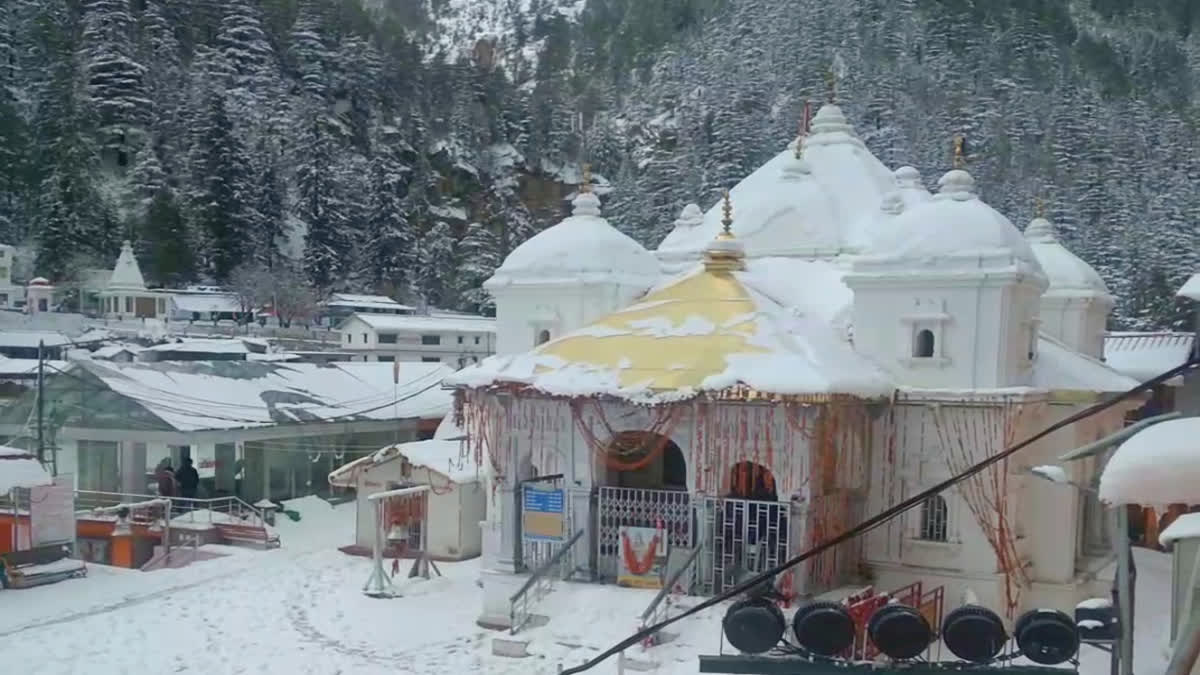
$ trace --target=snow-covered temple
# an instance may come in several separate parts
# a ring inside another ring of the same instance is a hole
[[[497,301],[497,355],[452,376],[469,450],[488,471],[494,494],[485,528],[484,621],[504,624],[510,596],[537,555],[521,528],[531,504],[513,491],[552,486],[563,490],[563,539],[583,529],[582,541],[570,550],[574,566],[606,581],[644,573],[652,556],[701,546],[695,576],[699,592],[717,593],[747,572],[766,570],[1102,398],[1137,384],[1099,361],[1111,298],[1098,274],[1056,241],[1052,224],[1039,217],[1024,232],[980,199],[974,178],[959,165],[942,175],[933,194],[913,167],[890,170],[870,153],[836,104],[820,108],[807,133],[745,179],[706,213],[689,204],[656,252],[649,252],[603,219],[599,198],[583,185],[570,217],[518,246],[486,285]],[[785,590],[803,598],[865,580],[886,591],[917,582],[956,598],[969,588],[983,603],[1010,617],[1032,605],[1068,609],[1096,593],[1089,573],[1108,551],[1103,511],[1081,493],[1030,477],[1028,469],[1118,429],[1134,401],[1068,427],[862,537],[807,561],[780,581]],[[653,554],[629,550],[628,534],[650,531]],[[1100,467],[1086,464],[1071,467],[1075,482],[1090,484]]]

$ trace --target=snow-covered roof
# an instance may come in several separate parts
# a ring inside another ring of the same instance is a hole
[[[523,384],[551,395],[579,396],[608,395],[643,401],[681,400],[701,393],[743,386],[766,394],[793,395],[845,394],[867,398],[889,396],[895,388],[887,375],[868,360],[854,352],[845,337],[836,334],[820,313],[793,310],[766,294],[763,270],[741,271],[735,267],[717,267],[711,256],[702,268],[649,292],[638,303],[544,344],[525,354],[494,356],[449,377],[446,383],[469,387],[482,387],[504,382]],[[721,254],[725,260],[737,257],[736,240],[717,240],[709,255]]]
[[[146,285],[129,240],[124,240],[120,253],[106,287],[105,291],[146,291]]]
[[[1159,536],[1159,543],[1163,546],[1168,546],[1179,540],[1200,538],[1200,513],[1186,513],[1177,517]]]
[[[441,363],[342,362],[322,364],[239,361],[125,363],[89,361],[84,368],[113,391],[131,399],[176,430],[230,429],[302,422],[444,418],[451,408],[451,395],[440,387],[442,379],[453,370]]]
[[[241,339],[200,338],[168,342],[145,348],[143,351],[156,352],[175,352],[198,353],[227,354],[243,354],[250,351]]]
[[[1178,291],[1177,296],[1200,301],[1200,273],[1192,275]]]
[[[1058,340],[1044,333],[1039,336],[1037,360],[1034,365],[1033,386],[1053,391],[1083,391],[1101,393],[1124,392],[1136,386],[1138,381],[1122,374],[1101,361],[1077,352]]]
[[[649,287],[659,280],[660,272],[656,258],[636,241],[614,228],[601,215],[599,198],[592,192],[582,192],[574,199],[572,215],[523,242],[512,251],[484,286],[490,290],[512,284],[610,282]]]
[[[192,312],[204,314],[215,312],[220,313],[237,313],[242,311],[241,301],[234,294],[207,293],[195,293],[193,294],[175,294],[171,297],[170,302],[176,311],[185,312]]]
[[[57,347],[72,344],[76,341],[64,333],[53,331],[25,331],[3,330],[0,334],[0,346],[22,348],[37,348],[42,341],[45,347]]]
[[[339,326],[339,330],[344,329],[345,324],[354,319],[361,321],[377,331],[418,332],[432,333],[441,332],[472,333],[495,333],[496,329],[495,319],[468,315],[456,316],[400,315],[392,315],[365,313],[355,313],[344,320]]]
[[[1037,259],[1021,232],[1003,215],[978,198],[973,177],[963,169],[953,169],[939,179],[940,191],[931,199],[903,209],[886,228],[880,228],[866,252],[874,258],[923,262],[935,268],[944,268],[948,259],[975,259],[982,255],[1000,259],[1008,259],[1018,269],[1044,276]]]
[[[1183,365],[1189,358],[1195,337],[1193,333],[1175,332],[1113,332],[1105,335],[1104,348],[1105,362],[1114,369],[1130,377],[1143,381],[1151,379],[1176,367]]]
[[[747,256],[803,254],[829,257],[845,250],[854,250],[861,242],[845,224],[857,222],[866,215],[876,213],[884,195],[896,189],[894,176],[862,143],[838,106],[830,104],[820,108],[813,120],[811,132],[803,140],[801,158],[796,158],[794,143],[737,184],[730,191],[731,200],[738,205],[739,214],[732,233],[745,245]],[[710,208],[699,225],[677,220],[676,227],[660,244],[656,253],[669,273],[680,271],[689,263],[699,259],[704,248],[721,230],[721,206],[719,202]]]
[[[255,353],[251,352],[246,354],[247,360],[254,361],[280,362],[297,361],[301,359],[300,354],[279,352],[273,353]]]
[[[413,311],[413,307],[402,304],[387,296],[341,293],[336,293],[331,295],[329,299],[325,304],[329,307],[336,307],[382,309],[397,311]]]
[[[1114,301],[1106,285],[1098,273],[1087,263],[1075,255],[1056,239],[1052,224],[1048,220],[1038,217],[1029,223],[1024,234],[1049,283],[1045,296],[1093,298],[1104,299],[1110,303]]]
[[[143,349],[141,346],[132,344],[111,344],[100,347],[91,353],[92,358],[103,359],[110,359],[122,353],[135,354]]]
[[[480,468],[473,458],[473,453],[462,453],[462,440],[435,439],[390,445],[339,467],[327,475],[330,485],[336,487],[354,487],[359,476],[362,472],[401,457],[407,458],[411,464],[437,472],[452,482],[461,484],[475,482],[484,478]]]
[[[0,357],[0,378],[9,377],[19,377],[36,375],[38,367],[38,359],[17,359]],[[61,371],[68,370],[73,363],[69,361],[46,360],[43,367],[46,373],[51,374]]]
[[[49,485],[53,484],[53,479],[32,454],[26,450],[4,446],[0,446],[0,496],[5,495],[15,488],[29,488]]]
[[[1106,465],[1101,477],[1099,487],[1100,498],[1107,503],[1115,505],[1136,504],[1155,507],[1179,503],[1190,504],[1200,502],[1200,417],[1188,417],[1159,422],[1140,431],[1121,444]]]

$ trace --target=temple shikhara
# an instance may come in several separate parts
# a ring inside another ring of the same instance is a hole
[[[799,138],[733,188],[706,212],[688,204],[656,251],[648,251],[604,219],[600,198],[585,179],[568,218],[517,247],[486,285],[497,306],[497,355],[450,377],[466,451],[486,472],[490,500],[484,536],[483,623],[509,623],[509,599],[531,570],[568,545],[564,569],[573,576],[635,585],[657,565],[668,568],[695,553],[691,588],[710,595],[794,556],[1099,400],[1137,385],[1101,362],[1105,323],[1114,301],[1096,272],[1056,241],[1053,224],[1039,216],[1023,230],[983,201],[957,141],[932,194],[913,167],[888,168],[872,155],[836,103],[822,106]],[[1009,618],[1033,606],[1070,610],[1081,599],[1098,595],[1093,573],[1110,549],[1104,512],[1095,500],[1032,477],[1029,469],[1119,429],[1135,400],[1069,426],[871,532],[804,562],[777,581],[782,593],[801,599],[869,585],[884,592],[908,587],[956,599],[969,590],[984,604]],[[1070,480],[1090,485],[1101,467],[1076,463]]]

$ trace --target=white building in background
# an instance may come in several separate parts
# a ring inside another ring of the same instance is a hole
[[[934,195],[911,166],[891,171],[870,153],[836,105],[820,108],[808,133],[750,175],[705,214],[690,204],[653,255],[603,220],[596,196],[582,189],[571,217],[517,247],[486,285],[497,301],[497,355],[447,378],[461,392],[468,451],[486,453],[495,489],[484,534],[484,622],[507,622],[508,599],[521,583],[513,538],[521,515],[513,492],[517,480],[562,474],[566,522],[586,532],[574,562],[609,581],[629,555],[621,527],[661,532],[674,548],[704,547],[697,570],[698,590],[709,593],[730,587],[739,571],[762,571],[911,496],[1106,396],[1137,384],[1098,360],[1111,297],[1094,272],[1054,240],[1052,224],[1038,219],[1025,234],[979,198],[974,178],[960,166],[942,175]],[[968,589],[1002,615],[1044,605],[1070,611],[1079,599],[1107,593],[1091,577],[1109,548],[1102,511],[1094,499],[1027,476],[1030,469],[1119,428],[1135,400],[1064,428],[987,473],[942,493],[853,543],[808,561],[781,580],[802,598],[862,581],[866,569],[879,591],[890,592],[915,582],[955,599]],[[1087,463],[1068,468],[1074,482],[1089,483],[1101,468]]]
[[[16,250],[14,246],[0,244],[0,309],[13,309],[23,305],[25,298],[25,287],[14,283],[12,277],[13,269],[16,262],[15,254]]]
[[[172,291],[167,303],[167,316],[171,321],[184,322],[205,322],[236,321],[245,312],[239,299],[235,294],[212,290],[188,289]]]
[[[54,301],[55,286],[47,279],[39,276],[30,280],[25,291],[25,310],[27,314],[42,314],[54,311],[55,306]]]
[[[344,320],[336,327],[341,339],[339,351],[355,355],[353,360],[368,361],[408,361],[441,362],[455,368],[461,368],[478,362],[496,352],[496,323],[493,319],[469,315],[396,315],[355,313]]]
[[[125,240],[111,275],[104,289],[98,293],[101,314],[106,318],[119,319],[156,319],[167,315],[167,303],[170,292],[148,289],[133,251],[131,241]]]
[[[322,318],[327,318],[331,326],[335,326],[342,320],[354,314],[366,314],[399,315],[412,314],[416,311],[414,307],[402,304],[387,296],[340,293],[333,293],[323,305]]]

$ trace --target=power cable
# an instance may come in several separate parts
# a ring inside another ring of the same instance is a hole
[[[863,534],[922,504],[927,499],[936,495],[1016,453],[1022,449],[1055,432],[1160,385],[1200,364],[1200,359],[1192,358],[1185,363],[1107,400],[1094,404],[1059,421],[1009,448],[979,462],[964,471],[921,492],[798,555],[727,590],[675,616],[638,631],[595,657],[580,665],[562,670],[559,675],[572,675],[584,672],[655,634],[664,628],[773,579],[779,574],[814,556]]]

